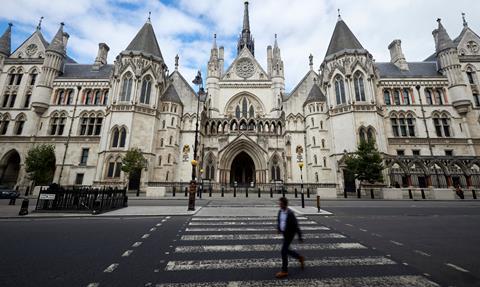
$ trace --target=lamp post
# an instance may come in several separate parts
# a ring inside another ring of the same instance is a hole
[[[202,198],[203,188],[204,190],[203,181],[203,176],[204,170],[202,167],[200,170],[200,181],[199,196],[200,200]]]
[[[196,167],[198,164],[197,160],[198,138],[199,116],[200,101],[200,97],[205,94],[203,87],[203,81],[200,70],[197,75],[192,83],[198,86],[199,88],[197,95],[197,110],[195,134],[194,149],[194,153],[193,158],[191,162],[192,166],[192,177],[190,183],[189,194],[188,211],[195,211],[195,198],[197,186],[196,177]]]
[[[304,164],[303,161],[301,161],[298,163],[299,169],[300,167],[301,177],[301,198],[302,208],[305,208],[304,194],[303,183],[303,168]]]

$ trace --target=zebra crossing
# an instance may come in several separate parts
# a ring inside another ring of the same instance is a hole
[[[216,217],[208,216],[195,216],[190,220],[176,243],[172,257],[163,264],[163,277],[168,283],[158,283],[156,287],[199,286],[223,286],[227,287],[244,286],[390,286],[422,286],[427,287],[440,286],[423,276],[417,274],[408,267],[388,257],[325,226],[322,226],[306,217],[298,217],[305,243],[301,244],[293,243],[292,247],[306,257],[306,267],[304,271],[300,270],[298,262],[290,259],[289,270],[289,278],[285,280],[272,279],[275,273],[282,267],[280,253],[282,236],[276,233],[276,216],[245,216],[241,217],[225,216]]]

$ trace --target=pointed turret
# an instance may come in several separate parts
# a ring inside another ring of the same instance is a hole
[[[237,46],[237,54],[240,54],[241,50],[245,47],[249,49],[253,56],[254,54],[254,42],[250,29],[249,16],[248,5],[249,5],[248,1],[244,1],[244,9],[243,28],[241,34],[240,34]]]
[[[441,22],[441,19],[437,19],[438,24],[438,28],[431,33],[433,34],[435,41],[437,54],[443,51],[448,49],[455,48],[455,46],[452,40],[444,27]]]
[[[219,51],[217,47],[216,38],[216,34],[214,34],[213,41],[210,58],[208,64],[208,70],[207,77],[214,77],[218,78],[220,76],[219,71]]]
[[[66,43],[69,37],[69,35],[63,31],[64,24],[63,21],[60,25],[60,27],[49,46],[48,45],[47,51],[53,51],[61,54],[65,54],[66,52]]]
[[[315,81],[304,103],[304,106],[310,103],[315,102],[326,102],[326,97],[322,91],[321,92],[320,88]]]
[[[9,55],[10,57],[11,49],[11,27],[14,25],[11,23],[9,23],[7,28],[2,36],[1,35],[0,42],[0,54],[2,54],[8,57]]]
[[[327,50],[326,57],[330,56],[339,52],[346,50],[365,50],[361,44],[353,33],[339,15],[338,20],[334,29],[334,31]]]
[[[163,57],[152,25],[149,18],[143,26],[130,43],[127,47],[124,52],[128,52],[141,53],[147,56],[151,55],[160,59],[163,61]]]

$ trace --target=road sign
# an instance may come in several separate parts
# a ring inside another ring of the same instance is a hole
[[[40,195],[39,199],[42,200],[54,200],[55,198],[55,194],[40,194]]]

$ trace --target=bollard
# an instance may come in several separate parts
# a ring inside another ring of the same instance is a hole
[[[345,187],[344,190],[344,198],[347,198],[347,191]]]
[[[184,196],[187,197],[188,189],[188,187],[185,187],[185,191]]]
[[[321,196],[317,195],[317,206],[318,212],[319,214],[321,209],[320,204],[320,197]]]
[[[248,199],[248,187],[246,187],[246,196]]]
[[[297,189],[296,187],[295,190],[295,198],[298,198]]]
[[[176,195],[176,188],[175,185],[172,189],[172,194],[174,198]]]
[[[234,185],[234,191],[233,196],[236,197],[236,187]]]
[[[310,191],[308,187],[307,190],[307,198],[310,198]]]
[[[273,198],[273,190],[270,186],[270,197]]]
[[[258,198],[262,197],[261,196],[261,191],[259,187],[258,189]]]
[[[359,187],[357,190],[357,198],[361,198],[361,191]]]
[[[370,191],[371,199],[374,199],[374,192],[372,188]]]
[[[409,195],[409,199],[413,199],[413,195],[411,189],[408,190]]]
[[[124,195],[123,207],[128,207],[128,196],[126,195]]]
[[[22,215],[26,215],[28,214],[28,210],[29,200],[26,198],[24,198],[22,202],[20,212],[19,210],[19,215],[24,216]]]
[[[221,190],[221,197],[224,197],[224,188],[222,185]]]
[[[422,199],[426,199],[425,193],[423,188],[422,190],[421,188],[421,191]]]
[[[9,203],[9,205],[15,205],[16,201],[16,197],[11,197]]]
[[[301,202],[302,208],[305,208],[304,194],[302,191],[301,196]]]
[[[209,190],[209,197],[212,197],[212,188],[210,185]]]
[[[476,193],[475,190],[472,189],[472,193],[473,199],[477,199]]]

